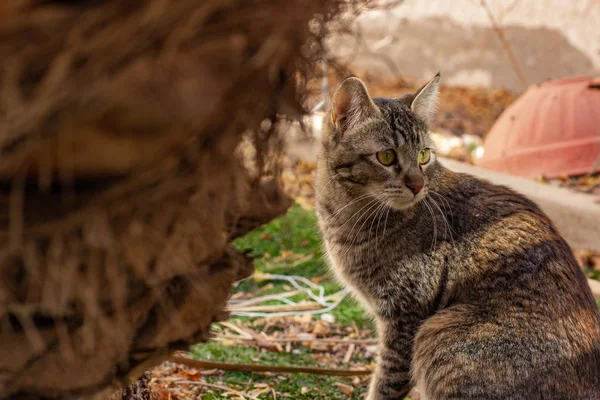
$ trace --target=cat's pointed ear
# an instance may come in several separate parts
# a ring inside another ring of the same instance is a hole
[[[336,129],[343,134],[354,126],[359,122],[379,115],[380,111],[370,98],[366,87],[362,81],[355,77],[345,79],[333,97],[331,111],[331,120]]]
[[[438,104],[438,91],[440,76],[439,72],[430,81],[417,91],[411,104],[411,110],[428,124],[430,124],[434,119]]]

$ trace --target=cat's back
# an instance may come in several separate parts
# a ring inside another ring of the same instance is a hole
[[[510,189],[487,182],[468,175],[447,172],[447,187],[436,188],[454,211],[449,217],[455,231],[459,255],[452,261],[446,307],[424,322],[416,336],[414,352],[414,379],[427,398],[477,398],[474,391],[487,388],[486,398],[506,398],[593,399],[600,398],[600,315],[585,278],[568,245],[546,215],[531,201]]]
[[[569,246],[549,218],[534,202],[509,188],[491,183],[466,174],[449,173],[450,186],[439,189],[450,211],[446,216],[454,234],[455,252],[449,256],[462,262],[456,267],[457,281],[473,295],[480,287],[489,297],[495,292],[507,293],[514,298],[526,295],[558,302],[575,301],[598,315],[596,304],[587,285],[587,281]]]
[[[481,230],[487,224],[492,224],[515,215],[531,215],[541,226],[545,226],[554,228],[551,221],[538,205],[523,195],[506,186],[494,184],[486,180],[478,178],[470,174],[453,172],[440,165],[436,185],[432,191],[433,195],[440,193],[444,195],[446,200],[451,200],[452,206],[449,211],[452,215],[463,216],[462,223],[471,226],[461,226],[462,229]]]

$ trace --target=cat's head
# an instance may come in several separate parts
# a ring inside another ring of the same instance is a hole
[[[398,99],[372,99],[369,95],[366,87],[360,79],[354,77],[346,79],[334,95],[323,140],[324,150],[323,154],[332,179],[341,183],[345,190],[355,197],[361,196],[377,198],[396,209],[406,209],[416,204],[427,195],[429,183],[435,170],[436,158],[434,143],[429,134],[429,126],[436,112],[438,97],[439,73],[434,78],[415,93]]]

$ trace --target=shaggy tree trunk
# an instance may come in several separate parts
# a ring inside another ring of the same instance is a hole
[[[0,5],[0,266],[0,397],[59,397],[97,394],[118,383],[131,383],[173,351],[207,339],[211,323],[228,317],[223,310],[233,282],[251,274],[252,260],[229,245],[232,239],[283,213],[289,205],[267,156],[277,154],[278,141],[273,122],[276,115],[301,113],[296,90],[302,68],[315,64],[320,55],[319,41],[314,39],[307,23],[319,14],[326,22],[353,1],[331,0],[161,0],[129,1],[3,0]],[[146,389],[142,383],[124,395],[142,399]]]

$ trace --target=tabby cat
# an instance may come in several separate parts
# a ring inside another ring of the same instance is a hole
[[[347,284],[376,321],[380,344],[380,357],[369,388],[368,400],[401,399],[416,385],[422,399],[600,399],[600,315],[585,278],[568,245],[546,215],[533,202],[507,188],[449,170],[439,163],[428,128],[435,114],[438,95],[439,74],[414,94],[397,99],[372,99],[362,81],[353,77],[345,80],[332,99],[332,109],[328,115],[316,176],[317,212],[330,264],[343,283]]]

